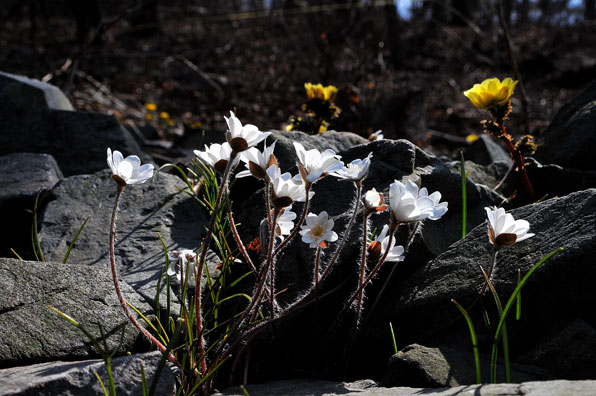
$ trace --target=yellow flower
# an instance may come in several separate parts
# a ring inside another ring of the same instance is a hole
[[[481,84],[476,84],[470,89],[464,92],[464,94],[472,103],[474,107],[481,109],[487,109],[498,106],[505,105],[509,102],[513,94],[513,92],[518,82],[508,78],[504,79],[502,82],[497,78],[485,79]]]
[[[148,111],[156,111],[157,108],[155,104],[151,103],[147,103],[146,102],[145,107]]]
[[[170,117],[168,113],[166,112],[161,112],[160,115],[161,118],[165,120],[169,119]]]
[[[146,114],[145,117],[145,119],[151,121],[149,120],[153,120],[153,115],[151,114]]]
[[[319,99],[326,102],[333,102],[336,96],[338,90],[336,86],[331,85],[323,87],[323,85],[319,83],[320,84],[304,83],[306,94],[308,99]]]

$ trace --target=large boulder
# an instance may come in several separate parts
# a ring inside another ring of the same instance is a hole
[[[20,109],[38,109],[55,110],[74,111],[73,106],[61,90],[55,86],[38,80],[28,78],[24,76],[0,72],[0,97],[3,102],[9,102],[16,107]]]
[[[493,282],[504,304],[517,284],[517,268],[521,269],[522,277],[538,261],[552,251],[559,248],[564,248],[535,272],[522,293],[523,317],[511,325],[509,333],[512,357],[527,352],[563,318],[577,318],[589,323],[596,323],[596,315],[592,308],[596,302],[592,280],[596,275],[596,266],[592,265],[596,247],[596,189],[590,189],[540,203],[525,206],[511,211],[514,218],[527,220],[535,237],[502,249],[498,256]],[[457,310],[449,300],[454,299],[469,310],[477,325],[481,342],[489,342],[491,335],[483,331],[478,292],[483,280],[479,267],[489,268],[491,246],[488,241],[486,224],[482,224],[438,257],[422,267],[412,276],[395,285],[387,295],[378,319],[380,323],[401,323],[398,339],[405,344],[415,342],[426,342],[430,345],[458,344],[470,346],[466,326]],[[495,314],[492,301],[489,296],[483,304],[493,318]],[[381,333],[367,333],[368,340],[381,337]],[[571,347],[560,354],[574,354]]]
[[[596,170],[593,154],[596,149],[596,81],[594,81],[578,95],[559,110],[546,130],[537,141],[538,147],[535,156],[539,161],[545,164],[556,164],[566,167],[585,170]]]
[[[72,111],[72,107],[66,105],[67,101],[56,87],[36,81],[3,73],[0,77],[0,155],[17,152],[47,153],[53,155],[65,175],[92,173],[105,168],[106,154],[107,147],[119,150],[127,154],[141,154],[141,149],[127,130],[121,126],[114,117],[102,114]]]
[[[23,153],[14,153],[0,156],[0,194],[0,215],[6,225],[10,223],[11,227],[3,227],[0,233],[0,257],[14,257],[11,248],[24,258],[32,260],[33,254],[31,247],[31,229],[36,196],[40,195],[40,204],[47,192],[51,190],[62,177],[62,173],[53,157],[47,154]]]
[[[108,378],[103,359],[71,362],[60,361],[37,364],[0,370],[0,396],[49,396],[58,395],[81,396],[103,396],[104,394],[100,384],[95,375],[97,373],[106,387],[108,386]],[[141,365],[144,371],[148,386],[152,384],[162,356],[160,351],[151,352],[115,358],[111,360],[112,371],[116,393],[120,396],[137,396],[143,393],[142,386]],[[160,372],[154,394],[168,396],[176,394],[176,379],[168,363]]]
[[[117,353],[122,354],[132,349],[140,334],[125,316],[116,295],[109,267],[93,268],[82,265],[64,264],[56,262],[32,262],[6,258],[0,258],[0,287],[4,294],[0,304],[0,366],[7,367],[35,362],[99,356],[91,342],[82,332],[69,322],[47,307],[52,306],[75,319],[89,332],[96,337],[100,337],[99,325],[107,337],[107,345]],[[124,298],[142,312],[148,313],[151,307],[126,283],[120,284]]]
[[[144,184],[128,186],[122,195],[116,223],[117,239],[115,249],[116,260],[124,280],[150,301],[154,301],[158,280],[165,263],[164,251],[159,236],[163,239],[168,251],[179,249],[195,249],[199,247],[208,221],[200,204],[191,196],[181,191],[186,185],[176,176],[160,173]],[[48,204],[41,223],[40,238],[42,250],[48,260],[62,260],[74,236],[88,216],[89,220],[77,240],[70,254],[70,261],[105,268],[109,262],[108,249],[110,220],[116,194],[116,185],[107,169],[95,174],[72,176],[64,179],[54,190],[54,200]]]

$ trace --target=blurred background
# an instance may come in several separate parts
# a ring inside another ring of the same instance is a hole
[[[461,92],[489,77],[511,77],[523,80],[514,96],[510,128],[512,135],[540,134],[561,105],[596,78],[596,0],[430,0],[424,1],[282,0],[3,0],[0,12],[0,70],[47,81],[63,89],[77,110],[113,114],[124,124],[154,143],[151,154],[158,160],[169,161],[181,157],[176,148],[197,149],[204,131],[225,129],[223,118],[232,109],[243,122],[255,124],[262,130],[283,129],[305,101],[304,82],[336,85],[340,91],[334,103],[342,109],[340,116],[331,122],[329,129],[353,132],[365,137],[382,128],[385,138],[405,138],[438,154],[451,154],[470,134],[481,133],[479,121],[487,116],[473,107]]]

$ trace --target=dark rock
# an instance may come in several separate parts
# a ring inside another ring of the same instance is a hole
[[[517,360],[543,367],[557,378],[570,379],[596,379],[596,357],[593,352],[596,348],[596,329],[581,319],[562,325],[557,325],[544,337],[538,343],[534,349]]]
[[[509,166],[512,166],[513,162],[508,153],[488,135],[483,134],[467,148],[464,156],[465,160],[469,160],[481,165],[490,165],[494,163],[501,162]]]
[[[373,154],[369,175],[364,181],[364,192],[373,187],[385,193],[387,202],[389,186],[393,181],[409,178],[428,188],[429,192],[440,191],[443,196],[442,201],[449,201],[449,212],[438,221],[426,221],[416,238],[405,261],[398,265],[392,281],[387,285],[387,289],[395,289],[402,280],[461,238],[461,179],[458,171],[454,170],[450,161],[431,156],[407,141],[382,140],[356,146],[340,153],[345,163]],[[333,294],[316,307],[322,319],[311,325],[310,310],[301,318],[284,326],[284,335],[279,339],[267,333],[262,347],[254,348],[252,354],[256,361],[260,353],[270,354],[261,359],[264,365],[255,371],[272,373],[281,367],[279,353],[292,357],[290,363],[294,368],[309,364],[310,360],[301,353],[310,346],[314,349],[327,347],[344,342],[350,328],[334,322],[356,283],[357,266],[361,243],[361,216],[357,216],[355,226],[349,236],[333,273],[325,285],[325,290],[333,290]],[[288,246],[277,264],[276,281],[278,290],[286,290],[278,298],[283,304],[293,300],[312,284],[315,250],[308,247],[298,235]],[[334,230],[341,236],[351,215],[355,199],[355,188],[353,184],[328,176],[313,185],[315,193],[309,211],[318,214],[325,209],[335,222]],[[258,235],[258,225],[265,215],[263,191],[237,201],[235,212],[245,244]],[[483,207],[499,204],[503,199],[483,185],[477,185],[468,179],[468,225],[469,229],[485,220]],[[365,316],[394,264],[386,264],[377,281],[367,288],[368,299]],[[366,375],[371,375],[373,364],[369,361],[376,360],[376,368],[383,363],[385,356],[372,357],[369,348],[361,353],[366,354],[367,364],[358,366],[368,370]],[[369,233],[374,227],[378,230],[389,221],[389,213],[372,216]],[[372,324],[368,321],[367,326],[374,326],[375,340],[385,336],[387,331],[387,321]],[[337,353],[322,351],[318,363],[327,364],[326,359],[341,359],[342,350]],[[339,243],[334,241],[324,253],[322,268],[326,266]],[[398,235],[399,244],[404,244],[407,237],[406,227],[402,227]],[[296,204],[293,209],[299,214],[302,210],[302,204]],[[286,155],[278,153],[278,158],[283,159]],[[263,185],[254,179],[250,179],[253,183]],[[305,366],[304,371],[313,369]]]
[[[0,205],[7,201],[21,200],[32,204],[36,196],[41,191],[50,191],[58,181],[62,179],[62,173],[53,157],[47,154],[21,153],[16,153],[0,156],[0,171],[1,183],[3,187],[0,191]]]
[[[0,257],[14,257],[11,248],[15,250],[20,256],[26,259],[33,259],[31,232],[35,199],[39,193],[42,198],[62,177],[62,173],[53,157],[46,154],[19,153],[0,156],[0,186],[0,216],[6,224],[10,224],[10,227],[3,227],[0,233]]]
[[[494,275],[494,284],[504,304],[517,283],[517,268],[521,269],[522,276],[544,256],[558,248],[564,250],[551,258],[535,272],[523,291],[523,320],[513,322],[509,337],[513,341],[511,356],[525,352],[557,322],[558,318],[573,315],[590,323],[596,322],[593,306],[596,302],[592,280],[596,275],[596,267],[589,265],[596,251],[596,189],[590,189],[510,211],[515,218],[527,220],[535,236],[518,244],[503,248],[499,254]],[[387,298],[394,303],[385,306],[381,322],[408,323],[401,329],[400,339],[405,343],[411,340],[439,345],[445,341],[466,344],[470,341],[464,336],[466,328],[459,313],[449,300],[454,299],[465,307],[469,307],[476,322],[481,323],[477,301],[478,292],[483,280],[479,266],[486,268],[490,265],[490,246],[487,235],[486,224],[482,224],[438,257],[419,269],[413,276],[391,290]],[[489,310],[489,315],[494,315],[492,302],[488,299],[484,304]]]
[[[476,383],[475,366],[472,350],[464,351],[446,347],[431,348],[415,344],[406,347],[390,358],[388,371],[383,385],[390,387],[395,386],[403,386],[427,388],[432,387],[452,387]],[[549,375],[545,372],[535,368],[525,367],[514,365],[511,371],[512,382],[518,383],[535,380],[548,379]],[[487,381],[490,377],[490,355],[481,355],[480,360],[482,378]],[[497,381],[504,382],[503,367],[500,363],[497,373],[498,373]]]
[[[190,196],[180,190],[186,186],[180,179],[172,175],[158,173],[154,179],[143,184],[127,186],[122,196],[116,221],[117,239],[115,248],[117,263],[124,279],[149,301],[154,301],[158,279],[165,262],[163,248],[158,237],[159,233],[169,250],[198,248],[208,221],[200,205]],[[73,237],[89,215],[89,220],[71,252],[70,261],[105,268],[109,265],[108,246],[109,227],[116,193],[116,183],[112,180],[110,170],[105,170],[92,175],[82,175],[65,178],[54,190],[55,199],[48,204],[41,225],[40,238],[42,250],[49,260],[62,260]]]
[[[108,383],[108,378],[103,360],[90,360],[86,361],[62,362],[51,362],[0,370],[0,396],[51,396],[56,395],[85,396],[92,395],[103,396],[104,394],[94,372],[98,374],[107,389]],[[159,351],[111,359],[112,372],[115,383],[116,394],[135,396],[142,395],[141,364],[145,373],[147,383],[150,387],[162,355]],[[168,396],[176,394],[176,379],[168,363],[161,372],[155,390],[156,395]]]
[[[384,387],[361,388],[361,382],[353,383],[345,383],[309,380],[287,380],[245,386],[247,391],[252,396],[268,396],[272,395],[295,396],[308,396],[312,395],[323,396],[415,396],[423,394],[431,394],[435,396],[459,396],[465,394],[483,396],[559,396],[563,395],[586,396],[593,396],[596,385],[596,381],[566,381],[562,380],[538,382],[527,382],[519,384],[485,384],[460,386],[452,388],[432,389],[402,387],[382,388]],[[214,396],[241,396],[245,394],[238,386],[213,395]]]
[[[8,102],[17,108],[27,110],[38,109],[73,111],[72,105],[60,89],[50,84],[18,75],[2,72],[0,72],[0,102]]]
[[[545,164],[555,164],[571,168],[586,170],[596,170],[596,164],[593,158],[593,154],[596,148],[596,80],[559,110],[546,130],[537,141],[538,145],[535,155],[536,159]]]
[[[116,295],[110,272],[107,267],[91,268],[87,266],[47,262],[32,262],[6,258],[0,258],[0,288],[5,293],[0,303],[0,366],[4,367],[60,359],[82,358],[97,355],[88,338],[76,327],[47,307],[50,305],[72,317],[94,336],[99,337],[99,323],[107,336],[108,347],[121,354],[131,350],[140,332],[130,324],[124,314]],[[147,313],[150,308],[134,290],[123,282],[121,288],[124,298],[142,312]],[[125,325],[124,334],[121,328]]]
[[[63,173],[67,175],[92,173],[105,168],[107,147],[121,151],[125,154],[136,154],[142,156],[140,148],[128,131],[120,125],[115,117],[102,114],[70,111],[60,98],[60,94],[56,93],[57,88],[32,80],[23,83],[21,76],[9,76],[5,74],[0,76],[0,155],[18,152],[45,153],[50,154],[55,158]],[[26,101],[22,102],[20,98],[30,98],[34,105]],[[40,85],[44,87],[42,91],[33,85]]]
[[[574,192],[596,187],[596,171],[587,171],[569,168],[565,168],[558,165],[543,165],[531,158],[527,158],[529,165],[527,168],[528,174],[534,188],[537,198],[545,197],[550,198],[567,195]]]

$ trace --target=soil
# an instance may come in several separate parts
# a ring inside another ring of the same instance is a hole
[[[117,2],[109,0],[101,3],[103,18],[111,22],[91,45],[79,44],[75,22],[64,2],[56,1],[32,18],[28,11],[34,2],[17,2],[3,11],[4,26],[0,31],[0,70],[45,80],[65,90],[77,110],[114,114],[124,124],[156,126],[156,133],[147,138],[174,142],[159,148],[147,148],[161,162],[180,158],[183,149],[196,149],[202,130],[225,130],[224,116],[232,109],[243,122],[255,124],[263,130],[282,129],[291,115],[297,114],[305,98],[303,83],[310,82],[336,85],[340,90],[336,103],[343,111],[329,128],[367,136],[381,128],[387,138],[407,138],[435,153],[453,155],[466,143],[464,137],[472,133],[481,133],[480,121],[487,116],[473,107],[461,92],[486,78],[513,76],[505,40],[498,29],[491,35],[491,27],[479,20],[461,27],[422,19],[398,20],[384,7],[364,7],[351,10],[248,14],[197,7],[196,2],[160,2],[158,9],[158,24],[145,26],[133,25],[127,12],[134,5],[132,1]],[[558,108],[596,77],[596,60],[592,52],[596,45],[596,23],[578,22],[570,25],[539,25],[513,26],[511,33],[529,103],[529,132],[524,126],[519,87],[514,97],[509,131],[514,135],[541,134]],[[152,121],[147,121],[146,102],[158,106]],[[158,122],[159,112],[168,112],[171,122]]]

